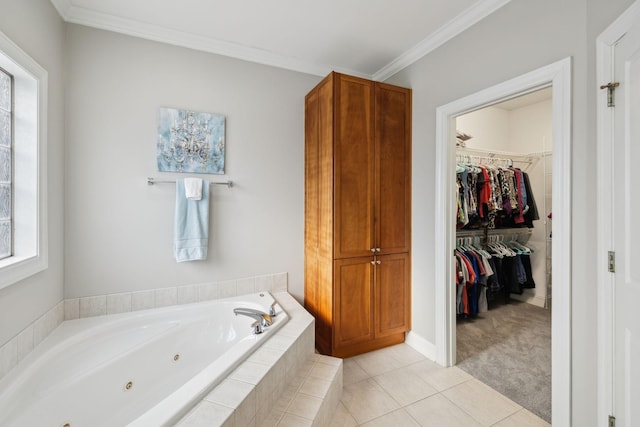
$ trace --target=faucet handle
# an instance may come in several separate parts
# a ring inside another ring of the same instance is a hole
[[[250,326],[253,328],[253,334],[257,335],[263,333],[263,327],[261,322],[257,320]]]
[[[279,303],[275,300],[274,300],[272,304],[270,305],[268,314],[270,315],[268,316],[274,317],[278,314],[277,313],[275,309],[275,305]]]

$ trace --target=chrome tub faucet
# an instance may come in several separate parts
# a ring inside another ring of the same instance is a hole
[[[233,310],[235,315],[243,315],[257,320],[251,325],[253,329],[253,334],[259,334],[263,332],[263,328],[273,325],[273,321],[272,316],[266,313],[259,310],[249,308],[239,307]]]

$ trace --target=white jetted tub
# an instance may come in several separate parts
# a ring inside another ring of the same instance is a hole
[[[250,308],[268,312],[274,299],[268,292],[238,297],[121,314],[65,321],[12,371],[0,381],[0,426],[111,427],[130,425],[145,427],[171,425],[177,421],[210,390],[228,375],[232,370],[287,321],[288,315],[277,304],[273,325],[264,328],[263,334],[255,335],[251,326],[255,319],[241,315],[234,315],[234,307]]]

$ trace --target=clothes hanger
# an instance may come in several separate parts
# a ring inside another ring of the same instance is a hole
[[[494,251],[494,254],[501,258],[507,255],[508,255],[507,251],[499,244],[498,239],[499,236],[495,235],[490,237],[492,241],[488,244],[488,247]]]
[[[497,237],[498,241],[497,243],[499,247],[503,250],[503,253],[507,256],[512,257],[517,255],[514,251],[505,244],[503,235],[498,235]]]
[[[481,248],[479,238],[478,239],[477,237],[473,239],[472,248],[478,252],[479,254],[485,258],[490,259],[491,255],[486,251]]]
[[[513,240],[512,242],[515,247],[519,248],[523,251],[528,254],[533,253],[535,252],[533,248],[531,248],[522,244],[516,240]]]
[[[515,244],[516,243],[512,241],[508,241],[504,243],[511,249],[515,251],[517,255],[522,255],[527,253],[524,251]]]

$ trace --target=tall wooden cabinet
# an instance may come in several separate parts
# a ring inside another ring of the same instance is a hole
[[[316,346],[320,352],[340,357],[350,356],[404,341],[405,332],[409,329],[410,314],[411,110],[411,91],[407,89],[332,72],[305,97],[305,306],[316,318]]]

